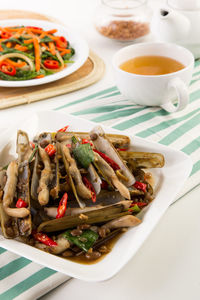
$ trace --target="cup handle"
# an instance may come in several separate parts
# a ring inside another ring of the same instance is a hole
[[[189,101],[189,94],[188,89],[184,82],[179,78],[177,77],[178,78],[173,78],[173,79],[169,81],[168,88],[174,88],[176,91],[178,99],[178,104],[176,107],[172,102],[168,102],[160,106],[169,113],[180,111],[184,109],[187,105]]]

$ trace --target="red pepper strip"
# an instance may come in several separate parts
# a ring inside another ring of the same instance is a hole
[[[0,63],[0,71],[8,75],[13,76],[16,74],[16,70],[15,67],[7,62],[4,61]]]
[[[57,246],[57,243],[53,240],[47,236],[47,235],[41,232],[39,232],[33,231],[32,234],[35,240],[36,240],[48,246]]]
[[[93,143],[90,141],[84,138],[82,140],[82,144],[90,144],[91,146],[92,147],[93,147]]]
[[[35,29],[40,30],[44,30],[42,28],[33,26],[26,26],[26,28]]]
[[[137,189],[142,190],[144,192],[146,192],[146,187],[148,186],[144,183],[137,181],[132,185]]]
[[[66,144],[66,147],[71,148],[71,144]]]
[[[92,150],[94,151],[100,155],[114,170],[118,170],[120,169],[119,165],[105,154],[95,149]]]
[[[119,148],[116,150],[121,151],[127,151],[129,149],[123,148]]]
[[[27,207],[28,205],[25,201],[20,198],[19,198],[16,203],[16,207],[19,208]]]
[[[66,125],[66,126],[58,130],[58,132],[66,132],[66,131],[69,127],[69,125]]]
[[[89,180],[88,180],[86,176],[81,177],[83,178],[83,181],[86,186],[91,192],[91,198],[94,203],[96,202],[96,193],[93,186]]]
[[[108,184],[105,180],[102,180],[101,187],[101,189],[103,189],[107,190],[109,185]]]
[[[49,145],[45,147],[45,151],[47,152],[49,156],[53,156],[56,152],[56,149],[53,144],[49,144]]]
[[[35,144],[34,143],[30,141],[31,142],[29,142],[31,147],[33,148],[31,149],[35,149]]]
[[[147,206],[148,203],[144,202],[131,202],[133,203],[129,206],[132,207],[135,205],[136,205],[140,208],[146,206]]]
[[[67,193],[64,193],[64,194],[59,203],[59,205],[57,209],[57,212],[56,219],[61,218],[65,215],[65,212],[67,208],[67,203],[68,197]]]

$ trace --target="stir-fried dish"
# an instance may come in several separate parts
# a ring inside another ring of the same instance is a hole
[[[97,126],[88,133],[80,132],[70,132],[67,126],[55,132],[42,132],[30,142],[27,133],[19,130],[17,137],[17,158],[0,169],[0,216],[3,235],[7,238],[15,238],[20,237],[23,241],[44,251],[64,257],[77,258],[95,261],[110,250],[108,245],[109,241],[130,227],[138,226],[142,222],[138,215],[154,198],[154,192],[151,182],[151,173],[144,170],[148,168],[160,168],[164,166],[164,159],[163,155],[156,153],[134,152],[130,150],[130,139],[125,135],[105,134],[102,128]]]
[[[0,27],[0,80],[16,81],[33,79],[38,78],[42,78],[60,71],[64,69],[69,63],[73,63],[71,57],[75,54],[75,50],[71,47],[69,42],[65,37],[56,35],[57,29],[47,30],[38,27],[28,26],[19,26],[15,27]]]

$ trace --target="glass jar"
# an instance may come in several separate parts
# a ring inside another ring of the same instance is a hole
[[[98,9],[95,18],[95,25],[98,32],[102,35],[110,39],[121,41],[132,41],[140,39],[144,37],[149,34],[150,30],[150,25],[151,11],[147,4],[147,0],[101,0],[101,5]]]

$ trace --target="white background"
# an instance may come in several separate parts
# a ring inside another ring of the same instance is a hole
[[[62,285],[42,298],[44,300],[61,299],[71,299],[75,300],[82,299],[93,300],[112,299],[119,300],[123,299],[128,300],[189,300],[200,300],[200,201],[199,196],[200,192],[200,188],[197,188],[169,208],[164,216],[147,240],[127,266],[123,268],[117,276],[107,282],[97,283],[88,283],[74,279]],[[96,0],[11,0],[0,1],[0,9],[22,9],[35,11],[52,16],[60,20],[64,23],[78,30],[81,35],[86,39],[91,49],[104,59],[106,66],[106,73],[103,79],[94,85],[85,89],[63,96],[61,96],[29,105],[21,106],[0,111],[0,127],[8,127],[13,121],[18,119],[28,111],[43,109],[50,109],[62,105],[68,100],[77,99],[106,87],[114,84],[111,72],[111,68],[110,61],[113,54],[123,45],[109,41],[99,35],[94,29],[93,22],[96,7],[100,1]],[[152,0],[150,4],[154,8],[159,6],[161,1]]]

